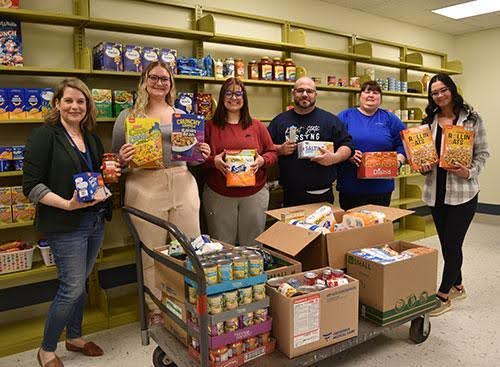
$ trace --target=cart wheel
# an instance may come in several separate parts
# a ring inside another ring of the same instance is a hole
[[[430,335],[431,327],[430,321],[428,320],[428,316],[423,316],[425,317],[420,317],[413,320],[412,319],[410,329],[409,331],[410,339],[417,344],[423,343],[428,337]],[[424,327],[427,322],[427,328]]]
[[[153,357],[152,358],[154,367],[176,367],[175,363],[174,363],[169,359],[168,358],[165,353],[160,347],[156,347],[156,348],[153,353]]]

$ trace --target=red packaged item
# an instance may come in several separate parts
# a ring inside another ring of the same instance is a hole
[[[0,8],[15,8],[15,9],[19,8],[19,0],[0,0]]]
[[[391,179],[397,176],[398,173],[399,163],[397,159],[397,152],[392,151],[390,152],[367,152],[363,153],[360,165],[357,171],[357,179]]]

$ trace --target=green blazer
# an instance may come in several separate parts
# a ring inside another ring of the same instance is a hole
[[[88,167],[82,167],[77,153],[66,136],[64,127],[60,123],[55,125],[46,124],[33,130],[27,141],[23,169],[23,191],[26,196],[39,184],[44,184],[53,192],[65,199],[71,199],[75,189],[73,175],[82,172],[88,171]],[[78,228],[83,212],[82,210],[68,211],[38,203],[36,212],[35,225],[40,232],[69,232]],[[84,131],[84,140],[90,152],[94,168],[100,167],[104,148],[98,136],[92,132]],[[112,203],[109,198],[106,202],[106,219],[110,221],[112,212]]]

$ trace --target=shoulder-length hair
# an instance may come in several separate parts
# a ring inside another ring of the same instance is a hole
[[[248,128],[252,123],[252,119],[249,112],[247,92],[245,87],[242,81],[237,78],[231,77],[226,80],[220,89],[219,98],[216,110],[214,114],[213,120],[214,124],[222,128],[227,124],[227,110],[224,104],[225,92],[233,86],[239,86],[243,94],[243,105],[240,111],[240,117],[239,121],[244,129]]]
[[[60,111],[56,108],[56,104],[61,102],[65,89],[69,87],[79,90],[85,96],[86,104],[86,113],[80,124],[80,128],[83,130],[92,130],[96,125],[96,107],[90,91],[86,84],[77,78],[66,78],[61,81],[57,87],[51,102],[51,109],[44,119],[49,124],[54,125],[60,123]]]
[[[441,111],[440,107],[436,104],[431,94],[431,87],[435,82],[440,81],[450,90],[452,96],[453,112],[457,117],[462,109],[469,113],[473,110],[469,105],[465,103],[463,97],[459,93],[456,85],[449,75],[442,73],[438,73],[431,78],[428,85],[428,94],[427,98],[428,100],[428,104],[425,109],[427,117],[423,120],[423,124],[430,124],[433,122],[435,115]]]
[[[176,91],[174,77],[172,72],[170,68],[167,64],[160,60],[158,60],[149,64],[143,71],[140,78],[137,93],[137,98],[135,103],[131,111],[131,116],[142,117],[146,117],[146,113],[149,102],[149,95],[147,91],[147,81],[150,71],[154,68],[158,66],[166,70],[169,76],[170,80],[170,92],[166,95],[165,100],[169,106],[174,107],[176,96]]]
[[[373,80],[368,80],[370,81],[366,81],[361,85],[360,90],[362,92],[367,92],[371,91],[378,92],[380,95],[380,100],[382,103],[382,90],[380,86],[377,82]]]

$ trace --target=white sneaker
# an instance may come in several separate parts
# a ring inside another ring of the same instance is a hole
[[[449,299],[445,302],[442,302],[440,299],[440,306],[428,313],[430,317],[435,317],[443,314],[451,310],[452,306],[450,298],[447,298]]]
[[[465,299],[467,296],[467,294],[463,285],[461,289],[459,289],[454,286],[450,289],[449,295],[449,299],[453,299],[456,300],[461,299]]]

